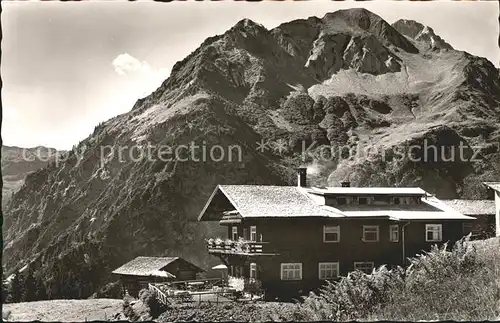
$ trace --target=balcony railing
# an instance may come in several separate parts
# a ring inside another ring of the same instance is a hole
[[[229,239],[223,240],[219,238],[214,239],[208,239],[207,242],[208,253],[221,254],[249,255],[277,255],[276,253],[269,249],[269,242],[260,242],[244,240],[245,239],[233,240]]]

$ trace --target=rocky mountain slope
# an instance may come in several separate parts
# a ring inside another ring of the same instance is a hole
[[[338,185],[339,181],[350,180],[353,185],[375,185],[419,186],[444,198],[470,198],[486,196],[480,181],[499,180],[500,72],[487,60],[454,49],[429,28],[408,20],[400,20],[392,25],[365,9],[350,9],[286,23],[270,30],[248,19],[242,20],[224,34],[206,39],[199,48],[174,66],[170,77],[151,95],[136,102],[131,111],[97,126],[92,134],[69,152],[68,160],[59,166],[52,164],[28,176],[22,189],[14,195],[4,221],[4,264],[10,270],[29,261],[45,279],[50,297],[88,296],[97,288],[110,281],[110,270],[138,255],[180,255],[204,267],[209,261],[202,238],[214,234],[214,227],[195,222],[196,218],[216,184],[295,184],[294,167],[308,164],[314,185]],[[192,143],[203,147],[192,153],[183,148],[172,160],[172,149]],[[453,161],[447,159],[453,151],[457,153]],[[260,141],[270,144],[256,149]],[[433,144],[437,149],[424,149]]]
[[[25,177],[30,173],[43,167],[58,154],[55,149],[43,147],[25,148],[6,146],[2,146],[1,156],[3,185],[2,194],[2,205],[5,205],[10,199],[11,195],[17,191],[23,185]]]

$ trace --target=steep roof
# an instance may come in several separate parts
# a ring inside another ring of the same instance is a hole
[[[441,200],[446,204],[463,214],[468,215],[495,215],[495,200],[475,200],[455,199],[452,200]]]
[[[386,194],[390,192],[397,195],[414,194],[422,195],[423,204],[398,206],[391,205],[385,206],[381,205],[359,206],[333,206],[325,205],[323,194],[317,194],[318,190],[322,192],[349,192],[366,194],[371,188],[336,188],[331,190],[327,189],[305,188],[294,186],[233,185],[219,185],[212,194],[198,217],[199,221],[219,220],[223,212],[234,208],[242,218],[258,217],[275,218],[307,217],[357,218],[362,217],[387,217],[394,220],[427,219],[471,220],[475,218],[464,215],[443,203],[436,198],[429,195],[420,188],[390,188],[380,191]]]
[[[111,273],[116,274],[122,275],[145,276],[149,276],[171,278],[175,278],[175,275],[170,273],[165,270],[165,267],[171,264],[176,261],[182,261],[188,263],[189,265],[199,269],[199,271],[203,271],[203,270],[179,257],[144,257],[140,256],[132,260],[127,263],[116,269]]]
[[[246,217],[290,217],[313,216],[320,216],[329,217],[342,216],[339,213],[319,205],[307,194],[306,189],[295,186],[276,186],[254,185],[221,185],[217,187],[228,199],[241,216]]]

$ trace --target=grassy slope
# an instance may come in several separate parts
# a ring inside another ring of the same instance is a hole
[[[10,321],[33,321],[37,320],[44,321],[56,321],[67,322],[88,321],[97,320],[101,321],[112,320],[116,314],[121,313],[123,301],[118,299],[88,299],[86,300],[57,300],[7,304],[3,305],[3,317]],[[10,310],[10,316],[5,316]]]

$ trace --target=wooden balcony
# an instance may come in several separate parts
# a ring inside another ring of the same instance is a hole
[[[232,240],[228,239],[224,240],[218,239],[207,239],[207,248],[209,253],[214,254],[229,254],[245,256],[271,256],[278,255],[274,251],[270,250],[268,242],[261,242],[242,240]]]

